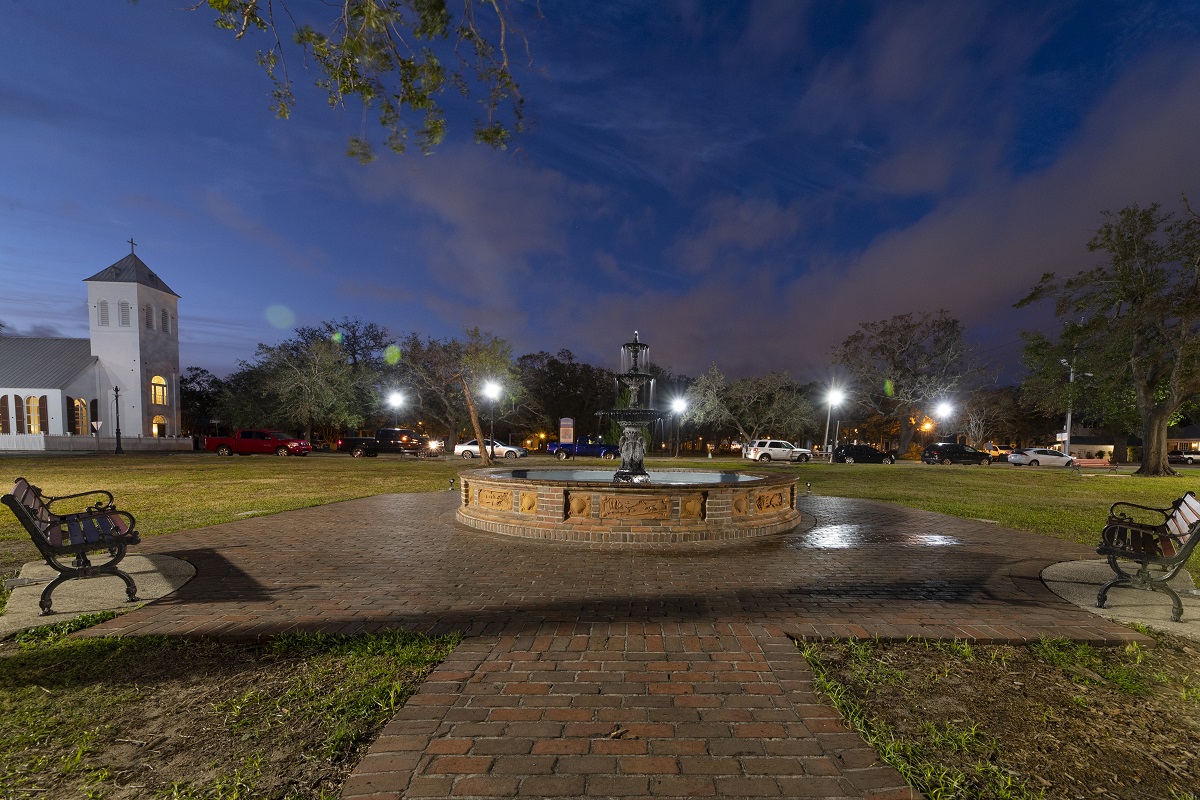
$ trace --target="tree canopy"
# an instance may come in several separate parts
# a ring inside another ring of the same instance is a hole
[[[833,351],[832,359],[849,373],[852,399],[867,409],[900,424],[900,453],[907,452],[915,431],[916,421],[929,411],[929,405],[954,395],[972,369],[960,322],[942,310],[936,313],[901,314],[882,321],[863,323]]]
[[[514,40],[524,49],[526,40],[515,26],[507,0],[461,0],[453,5],[445,0],[339,0],[317,4],[283,0],[205,0],[190,7],[194,10],[206,5],[216,13],[215,24],[241,38],[259,32],[268,38],[267,48],[258,50],[258,61],[273,84],[273,111],[287,119],[296,103],[287,55],[293,48],[316,73],[315,85],[326,94],[330,106],[344,106],[348,98],[357,98],[365,108],[375,112],[384,132],[383,144],[397,152],[404,152],[413,140],[421,152],[428,153],[444,140],[447,128],[444,93],[449,89],[476,100],[482,112],[473,125],[475,141],[501,149],[524,127],[523,100],[510,63],[510,48]],[[372,144],[365,134],[350,139],[348,153],[366,163],[374,157]]]
[[[815,423],[812,407],[804,396],[803,389],[785,373],[770,373],[765,376],[747,377],[730,384],[715,363],[688,388],[686,418],[700,425],[708,425],[714,428],[733,427],[744,443],[767,435],[796,440],[813,432]]]
[[[1139,475],[1174,475],[1166,456],[1167,429],[1173,415],[1200,392],[1200,219],[1183,196],[1181,213],[1164,211],[1158,202],[1145,207],[1133,203],[1115,214],[1104,211],[1102,224],[1087,246],[1090,251],[1105,254],[1103,263],[1065,279],[1048,272],[1034,289],[1016,305],[1022,307],[1046,298],[1054,300],[1055,315],[1065,320],[1060,341],[1108,387],[1130,386],[1139,417],[1143,444]]]

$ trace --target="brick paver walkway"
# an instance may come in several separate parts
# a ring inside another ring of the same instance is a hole
[[[978,522],[859,500],[801,497],[806,524],[792,534],[760,542],[624,548],[504,538],[454,524],[457,493],[382,496],[258,518],[147,540],[142,549],[187,558],[199,574],[176,594],[92,629],[91,634],[165,634],[252,638],[290,630],[348,633],[406,627],[435,633],[461,629],[467,637],[386,728],[343,791],[346,798],[601,797],[909,797],[907,787],[813,694],[811,674],[792,640],[838,636],[961,638],[990,642],[1023,642],[1048,634],[1101,643],[1143,638],[1132,631],[1076,608],[1046,590],[1037,576],[1048,563],[1095,556],[1092,549]]]

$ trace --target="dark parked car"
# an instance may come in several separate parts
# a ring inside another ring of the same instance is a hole
[[[873,463],[894,464],[896,459],[894,453],[883,452],[869,445],[853,444],[839,445],[833,452],[832,460],[837,463]]]
[[[987,465],[991,463],[992,459],[989,453],[981,451],[967,445],[950,442],[930,444],[924,450],[921,457],[922,461],[929,464],[974,464]]]
[[[1200,461],[1200,451],[1191,451],[1173,450],[1168,453],[1168,462],[1178,464],[1186,464],[1190,465]]]

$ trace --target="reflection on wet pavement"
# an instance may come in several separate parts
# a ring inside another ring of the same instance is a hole
[[[865,547],[886,544],[920,547],[945,547],[962,544],[962,541],[954,537],[941,534],[907,532],[891,530],[881,530],[878,526],[865,524],[850,523],[824,526],[816,528],[797,536],[790,546],[799,549],[839,549]]]

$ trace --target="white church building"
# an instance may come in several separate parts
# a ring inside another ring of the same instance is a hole
[[[0,450],[114,450],[118,426],[123,450],[189,450],[191,437],[180,438],[178,295],[133,252],[129,255],[86,280],[89,318],[88,339],[0,336]]]

